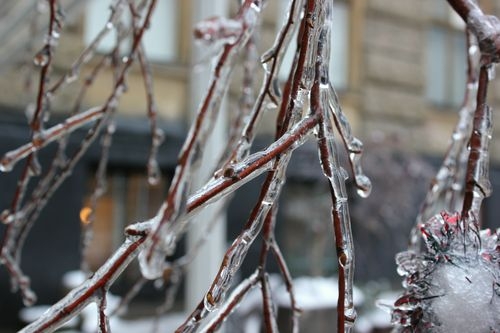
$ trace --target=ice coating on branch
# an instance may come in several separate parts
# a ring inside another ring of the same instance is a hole
[[[288,152],[281,156],[282,161],[277,168],[260,203],[253,210],[251,216],[242,232],[234,241],[228,250],[227,250],[217,275],[208,291],[202,301],[203,307],[199,306],[191,315],[191,319],[187,320],[177,331],[182,332],[192,332],[196,330],[209,313],[218,309],[225,300],[225,296],[232,284],[234,276],[241,266],[247,254],[249,249],[259,234],[261,230],[268,213],[278,198],[282,187],[284,183],[286,168],[292,153]]]
[[[371,192],[372,186],[370,179],[364,174],[361,164],[361,159],[363,151],[363,143],[357,138],[353,136],[350,124],[342,111],[336,92],[333,86],[330,83],[329,90],[329,109],[334,115],[333,119],[334,119],[336,126],[340,132],[345,146],[346,147],[354,175],[355,183],[358,189],[358,194],[362,197],[367,198]]]
[[[315,63],[315,81],[311,97],[312,108],[323,114],[317,130],[319,158],[323,172],[329,181],[332,200],[332,219],[334,226],[338,261],[339,275],[342,279],[339,283],[339,299],[338,316],[338,330],[342,330],[346,333],[351,332],[357,315],[354,307],[353,294],[354,265],[355,259],[350,217],[348,207],[346,185],[347,173],[340,165],[337,152],[334,129],[335,124],[343,139],[345,146],[348,151],[356,182],[362,196],[368,195],[371,188],[370,180],[363,174],[359,161],[359,156],[362,150],[362,143],[352,136],[350,126],[341,111],[335,91],[330,83],[328,66],[330,57],[330,32],[333,8],[331,2],[324,2],[319,15],[323,20],[318,33],[317,57]]]
[[[423,223],[442,210],[451,211],[457,211],[462,209],[465,186],[465,181],[469,151],[468,143],[472,132],[474,113],[476,109],[478,88],[478,74],[481,56],[477,40],[472,33],[468,33],[467,37],[468,47],[467,51],[468,65],[468,77],[465,89],[465,95],[463,103],[459,113],[459,118],[452,135],[448,150],[442,163],[427,193],[419,213],[416,219],[416,225],[413,230],[410,242],[413,249],[417,249],[420,241],[417,229],[419,225]]]
[[[194,37],[198,40],[205,42],[203,43],[211,44],[216,42],[221,43],[233,44],[241,34],[243,30],[242,22],[238,20],[221,17],[212,17],[199,22],[194,26]]]
[[[471,151],[470,154],[477,154],[478,157],[476,163],[473,173],[474,186],[472,203],[470,208],[471,212],[475,216],[480,216],[480,209],[483,199],[491,195],[492,189],[489,177],[489,145],[492,135],[493,128],[492,123],[492,109],[487,105],[482,105],[482,111],[475,116],[475,123],[477,122],[478,126],[474,130],[473,136],[476,136],[480,144],[476,147],[471,147]]]
[[[110,286],[136,256],[143,246],[143,238],[139,239],[134,239],[134,237],[129,237],[120,247],[95,273],[79,286],[73,289],[62,299],[47,310],[42,316],[32,323],[19,331],[25,333],[48,331],[53,331],[60,327],[65,323],[73,318],[91,303],[95,303],[100,306],[99,318],[107,322],[107,315],[103,312],[105,307],[106,295]]]
[[[166,231],[164,236],[160,241],[159,239],[158,247],[152,249],[152,252],[144,250],[139,253],[138,259],[142,275],[147,279],[152,280],[159,278],[163,275],[164,271],[167,266],[167,262],[165,260],[167,254],[169,254],[175,250],[175,237]],[[162,217],[165,213],[167,208],[166,205],[162,205],[162,206],[156,215],[148,221],[139,223],[134,225],[134,232],[138,232],[148,230],[154,230],[159,224]],[[145,246],[151,246],[151,241],[149,238]]]
[[[432,332],[436,333],[459,332],[481,333],[496,332],[500,329],[500,287],[500,246],[497,233],[489,230],[478,231],[476,222],[472,220],[461,220],[459,213],[451,214],[444,212],[433,217],[420,228],[427,249],[422,253],[416,253],[410,250],[397,254],[398,272],[404,277],[403,286],[406,292],[395,302],[391,319],[396,328],[396,332]]]
[[[246,2],[240,9],[234,20],[240,21],[242,28],[238,33],[235,40],[224,40],[223,49],[216,62],[207,91],[198,109],[196,117],[189,131],[179,155],[179,163],[176,168],[173,180],[167,195],[165,211],[158,220],[153,231],[150,235],[144,251],[140,256],[141,270],[145,277],[152,278],[158,277],[163,270],[164,257],[175,247],[176,238],[185,230],[185,220],[187,201],[193,174],[201,164],[203,148],[208,137],[215,127],[213,123],[217,117],[221,101],[227,90],[232,72],[238,55],[251,36],[258,22],[260,7],[253,3]]]

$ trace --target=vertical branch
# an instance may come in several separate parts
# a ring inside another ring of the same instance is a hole
[[[147,165],[148,181],[149,185],[156,185],[159,183],[161,176],[161,172],[159,169],[157,158],[159,146],[161,145],[164,139],[164,132],[158,127],[157,116],[158,110],[154,95],[153,79],[149,62],[145,56],[143,47],[141,46],[138,50],[138,58],[144,83],[146,93],[147,105],[147,113],[150,123],[150,127],[152,139]]]
[[[256,270],[251,276],[241,282],[233,291],[224,304],[221,308],[219,314],[212,319],[205,327],[200,330],[200,332],[214,332],[218,330],[224,321],[231,313],[241,301],[248,292],[256,285],[260,282],[260,270]]]
[[[258,20],[261,3],[249,0],[245,0],[242,4],[235,20],[241,25],[241,31],[232,39],[226,40],[223,50],[217,61],[210,84],[179,155],[177,168],[165,202],[165,209],[161,212],[162,216],[150,237],[147,247],[146,252],[139,257],[143,274],[149,278],[157,278],[163,270],[163,263],[165,255],[176,245],[170,241],[177,236],[167,237],[171,229],[182,228],[179,224],[179,218],[185,214],[185,206],[190,185],[190,174],[202,157],[201,148],[206,138],[213,126],[207,123],[209,117],[213,119],[221,100],[227,89],[234,64],[235,57],[240,51],[249,39]]]
[[[466,28],[467,44],[466,51],[467,65],[467,79],[465,87],[464,99],[459,114],[459,118],[453,132],[449,146],[442,163],[436,175],[430,185],[417,217],[415,226],[412,229],[410,239],[410,248],[419,253],[420,243],[420,226],[434,215],[444,210],[454,212],[460,209],[463,204],[464,188],[467,163],[469,152],[467,145],[472,131],[473,116],[476,109],[476,102],[478,87],[478,78],[480,57],[480,53],[476,37]]]
[[[107,290],[105,289],[101,289],[103,290],[100,290],[97,303],[98,313],[98,333],[106,333],[110,332],[109,318],[108,317],[105,312],[107,304]]]
[[[315,77],[311,94],[311,112],[322,115],[318,126],[318,151],[323,172],[329,181],[330,193],[332,201],[332,217],[338,261],[339,279],[339,294],[337,306],[337,332],[351,332],[356,318],[356,312],[354,307],[352,290],[353,286],[354,263],[355,261],[353,243],[347,200],[347,195],[345,186],[346,172],[339,164],[336,151],[332,117],[333,113],[329,111],[331,95],[328,72],[329,46],[329,20],[332,9],[331,4],[324,4],[320,14],[321,18],[327,17],[326,23],[322,22],[321,30],[319,31],[315,72]]]
[[[137,255],[139,251],[143,248],[146,237],[146,232],[129,228],[127,240],[121,246],[106,262],[102,267],[98,270],[85,282],[71,291],[63,298],[48,310],[38,319],[21,330],[20,333],[29,333],[53,331],[60,327],[66,322],[81,312],[86,306],[92,302],[99,301],[102,296],[102,292],[110,286],[127,266]],[[105,317],[100,316],[101,320]]]
[[[491,185],[489,179],[489,155],[488,150],[492,132],[491,109],[486,103],[488,84],[489,80],[488,73],[489,66],[482,65],[479,75],[479,83],[477,95],[477,107],[474,115],[473,128],[469,143],[470,150],[467,168],[465,193],[462,214],[462,219],[476,218],[480,223],[480,211],[482,200],[491,194]]]
[[[263,303],[264,325],[266,332],[275,333],[279,332],[278,327],[276,320],[276,314],[274,310],[272,298],[268,278],[268,274],[264,271],[261,278],[261,287]]]
[[[45,82],[48,78],[49,68],[51,61],[51,50],[59,36],[60,21],[56,14],[56,0],[52,3],[49,28],[50,34],[47,38],[47,43],[35,57],[35,61],[42,67],[41,76],[45,79],[40,81],[40,85],[37,103],[37,110],[32,121],[32,144],[35,148],[26,155],[20,154],[16,151],[7,153],[2,160],[2,171],[8,171],[4,165],[12,167],[14,162],[27,156],[26,164],[19,181],[14,197],[11,211],[3,214],[4,221],[11,221],[4,235],[0,254],[1,262],[5,263],[10,266],[9,272],[13,273],[11,277],[13,288],[17,288],[18,283],[30,280],[23,275],[18,261],[22,245],[34,222],[33,216],[37,216],[48,200],[68,175],[98,135],[109,113],[117,106],[118,100],[125,88],[126,75],[133,63],[133,58],[144,32],[149,25],[150,19],[155,7],[156,0],[152,0],[147,8],[144,20],[135,34],[131,51],[119,73],[116,77],[114,86],[110,95],[103,106],[90,109],[87,113],[79,114],[69,118],[63,123],[55,126],[47,132],[42,127],[42,112],[44,100],[48,97],[44,94],[46,87]],[[37,169],[36,159],[34,159],[34,153],[49,142],[64,136],[90,121],[95,121],[94,126],[88,131],[79,148],[74,154],[61,168],[59,173],[52,183],[51,187],[36,202],[35,209],[29,220],[25,215],[20,219],[17,214],[21,200],[24,194],[29,176]],[[31,297],[27,297],[25,302],[30,303]],[[19,159],[12,159],[12,154]],[[26,287],[21,290],[30,290]],[[49,138],[44,137],[47,133]]]

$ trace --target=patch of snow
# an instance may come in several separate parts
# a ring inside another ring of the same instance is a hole
[[[28,324],[33,322],[43,315],[50,307],[50,305],[38,305],[24,308],[19,311],[19,319],[24,323]],[[64,328],[75,328],[78,324],[78,318],[74,317],[62,326]]]
[[[304,310],[311,310],[337,307],[338,291],[338,281],[336,278],[318,277],[301,277],[294,279],[293,283],[295,295],[298,306]],[[279,306],[290,307],[290,298],[285,285],[281,285],[273,296],[275,295],[276,302]],[[354,287],[353,293],[354,305],[358,306],[362,304],[364,300],[364,297],[362,293],[358,288]]]
[[[386,329],[391,327],[391,310],[394,303],[402,292],[389,291],[378,294],[376,304],[376,308],[359,317],[356,321],[355,327],[357,333],[369,333],[376,329]]]
[[[458,265],[448,263],[438,266],[433,274],[433,283],[436,287],[434,292],[438,297],[432,301],[432,311],[435,315],[439,326],[435,327],[435,332],[440,333],[457,332],[480,333],[491,332],[500,330],[500,299],[495,291],[495,278],[490,269],[483,261],[479,260],[466,263],[462,262]]]
[[[69,271],[64,274],[62,278],[62,285],[69,290],[73,289],[77,287],[83,283],[88,278],[86,274],[83,271],[79,270],[72,270],[74,271]]]
[[[98,308],[96,303],[91,303],[83,309],[81,313],[82,321],[82,332],[94,333],[98,324]],[[121,297],[112,294],[108,292],[106,296],[106,315],[112,312],[118,307],[120,303]],[[112,322],[116,317],[112,317],[109,322]]]
[[[155,317],[144,317],[140,319],[128,320],[117,317],[111,317],[110,322],[111,332],[130,333],[148,332],[152,332],[155,327]],[[172,332],[182,324],[186,318],[186,314],[180,313],[174,313],[161,317],[156,323],[158,332]],[[95,326],[93,331],[95,333]]]

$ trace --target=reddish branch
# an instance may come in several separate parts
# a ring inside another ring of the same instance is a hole
[[[479,75],[479,84],[478,88],[476,109],[473,122],[473,128],[469,143],[469,156],[467,168],[464,199],[462,211],[462,218],[468,219],[471,211],[479,221],[479,208],[483,198],[489,196],[491,191],[487,171],[489,160],[487,154],[488,145],[491,134],[484,131],[491,131],[490,119],[491,115],[491,111],[486,103],[489,79],[487,66],[482,66]]]
[[[468,27],[475,35],[477,37],[483,58],[483,63],[487,64],[500,61],[500,20],[494,16],[484,14],[479,6],[472,0],[448,0],[448,2],[453,8],[462,18],[466,23]]]
[[[77,151],[71,159],[67,161],[61,169],[59,175],[53,179],[51,187],[37,199],[33,215],[29,219],[26,215],[21,219],[17,218],[20,203],[25,191],[30,171],[34,166],[35,161],[33,158],[34,154],[29,154],[16,191],[14,197],[11,211],[3,216],[9,222],[14,215],[14,222],[9,225],[4,235],[0,257],[4,261],[16,266],[11,277],[14,286],[24,284],[26,278],[18,266],[22,245],[36,217],[49,198],[71,172],[73,168],[100,132],[105,117],[98,118],[94,125],[89,131]],[[118,99],[124,91],[126,75],[133,63],[135,53],[144,33],[147,28],[156,4],[156,0],[152,0],[147,10],[143,23],[134,35],[130,56],[126,60],[121,71],[117,77],[111,93],[104,105],[99,107],[105,116],[117,105]],[[41,116],[35,113],[32,129],[38,131],[33,133],[33,139],[31,144],[44,135],[40,122],[34,120]],[[52,139],[65,133],[63,126],[53,128]],[[55,11],[51,16],[49,27],[59,23],[55,13],[56,8],[54,0],[54,6],[50,8]],[[75,120],[71,126],[77,126],[87,120],[86,115],[78,121],[78,115],[68,119]],[[53,38],[55,38],[54,31],[49,28],[50,34],[46,47],[54,44]],[[39,85],[39,96],[44,96],[45,85]],[[38,98],[37,109],[42,110],[43,99]],[[48,70],[43,72],[46,65],[43,63],[42,74],[48,75]],[[13,257],[13,261],[8,260]],[[43,139],[42,143],[46,144]]]
[[[151,236],[151,244],[148,250],[147,261],[150,261],[154,251],[157,249],[164,226],[172,220],[177,215],[182,212],[177,211],[179,206],[179,198],[185,200],[181,193],[186,192],[186,179],[192,166],[191,161],[196,145],[206,132],[202,127],[206,120],[207,116],[218,101],[220,101],[221,96],[215,96],[217,89],[220,89],[222,72],[227,62],[235,51],[244,44],[246,31],[253,28],[245,23],[245,17],[249,12],[254,10],[252,6],[257,6],[253,0],[245,0],[242,4],[237,14],[235,19],[241,22],[243,26],[242,32],[234,42],[226,43],[215,67],[210,85],[198,112],[194,122],[191,127],[186,140],[179,155],[178,164],[173,181],[165,201],[166,207],[158,224]]]
[[[217,276],[208,292],[179,331],[188,330],[198,326],[210,310],[221,304],[234,274],[226,271],[239,268],[248,248],[262,229],[263,240],[258,271],[235,290],[206,331],[215,330],[254,285],[261,284],[265,328],[271,332],[277,330],[266,269],[267,257],[271,251],[277,261],[289,292],[295,327],[298,310],[293,292],[292,278],[274,236],[276,201],[283,185],[286,168],[292,151],[305,141],[305,137],[317,128],[318,147],[323,172],[330,181],[333,226],[337,251],[339,275],[338,331],[343,332],[351,326],[348,322],[353,320],[352,295],[348,296],[352,274],[353,257],[349,221],[345,214],[346,206],[342,191],[343,179],[336,162],[331,130],[334,122],[339,130],[340,125],[336,115],[329,115],[329,100],[324,98],[324,87],[329,85],[326,51],[328,35],[320,26],[328,1],[307,0],[298,39],[298,46],[291,73],[282,98],[274,86],[283,51],[293,29],[294,20],[298,18],[303,2],[298,0],[291,0],[291,12],[272,49],[262,59],[268,66],[263,84],[241,138],[241,143],[218,177],[214,177],[201,189],[189,198],[183,194],[189,185],[189,175],[193,168],[192,161],[206,133],[207,121],[212,120],[219,102],[227,86],[223,73],[234,65],[231,57],[245,47],[251,48],[253,44],[249,35],[253,28],[245,19],[254,6],[261,6],[260,1],[244,0],[235,19],[242,27],[230,32],[230,38],[226,40],[214,71],[214,75],[190,133],[179,156],[178,168],[165,202],[166,208],[157,215],[159,223],[150,222],[138,224],[127,229],[128,239],[114,255],[85,283],[52,307],[48,314],[24,330],[36,332],[58,327],[92,301],[99,302],[99,326],[104,333],[109,329],[105,312],[105,295],[110,285],[143,247],[150,257],[163,237],[164,226],[188,218],[213,201],[243,185],[257,174],[268,171],[257,202],[239,236],[227,251]],[[149,114],[154,141],[160,137],[156,122],[156,106],[153,99],[151,73],[140,46],[142,36],[148,24],[157,1],[152,0],[142,26],[134,26],[132,51],[115,77],[114,90],[104,105],[69,118],[65,122],[43,132],[42,136],[33,136],[32,142],[7,154],[1,162],[8,166],[28,156],[27,166],[21,179],[27,179],[33,153],[90,121],[96,121],[77,153],[61,170],[66,175],[96,136],[112,111],[125,87],[126,72],[138,57],[146,89]],[[498,61],[496,22],[486,17],[467,1],[449,1],[468,23],[480,40],[485,61]],[[281,104],[277,118],[275,142],[265,149],[245,158],[241,152],[246,155],[254,135],[254,129],[266,99],[278,104],[281,97]],[[481,129],[480,121],[485,120],[478,105],[484,105],[487,81],[485,68],[482,69],[479,89],[485,92],[478,94],[477,129]],[[483,145],[480,138],[472,137],[471,149],[470,170],[476,170]],[[469,170],[470,185],[467,194],[471,198],[478,183]],[[32,126],[37,133],[40,129],[40,111],[36,110]],[[310,102],[311,113],[304,117],[301,102]],[[151,170],[157,146],[153,143],[148,165]],[[129,7],[135,21],[139,15],[130,1]],[[52,192],[48,191],[38,199],[46,201]],[[22,239],[29,228],[21,225]],[[226,39],[228,31],[220,30],[221,38]],[[44,85],[39,87],[39,96],[44,96]],[[13,265],[11,274],[21,276]],[[464,205],[464,212],[469,210],[473,203]],[[2,259],[10,258],[11,253],[7,251]],[[55,179],[54,184],[59,184],[63,176]],[[7,229],[6,239],[11,236],[11,229]],[[311,92],[311,81],[308,76],[314,74]],[[16,194],[18,203],[23,194]],[[60,80],[52,89],[58,90]],[[145,244],[146,237],[152,243]]]
[[[90,303],[102,298],[106,293],[111,285],[126,267],[135,257],[142,247],[147,235],[143,233],[142,235],[130,238],[126,241],[122,245],[94,275],[82,285],[74,289],[62,299],[51,307],[51,309],[43,316],[20,331],[25,333],[32,332],[38,332],[53,331],[75,316],[86,306]],[[106,319],[104,314],[99,317],[101,322]]]
[[[163,141],[164,137],[163,131],[158,126],[157,116],[158,110],[154,95],[153,80],[150,65],[144,53],[143,47],[138,48],[138,58],[143,78],[147,102],[147,113],[150,123],[150,127],[152,139],[147,165],[148,181],[150,185],[156,185],[159,183],[161,176],[157,160],[158,149]]]

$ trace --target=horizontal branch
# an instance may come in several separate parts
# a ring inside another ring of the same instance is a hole
[[[113,282],[137,255],[141,249],[146,237],[145,233],[140,237],[136,237],[127,239],[106,263],[85,282],[70,292],[62,299],[51,307],[47,312],[38,319],[20,331],[22,333],[53,331],[75,316],[90,303],[98,300],[108,289]]]
[[[0,171],[6,172],[11,171],[16,163],[33,153],[38,151],[52,142],[57,140],[66,134],[70,133],[80,128],[93,121],[100,119],[104,114],[106,107],[98,106],[68,118],[62,123],[60,123],[46,130],[41,131],[39,135],[33,137],[32,141],[6,153],[0,161]]]
[[[213,179],[199,191],[189,198],[187,204],[187,212],[190,213],[223,192],[230,189],[231,186],[237,183],[240,186],[253,178],[246,180],[246,178],[253,174],[275,158],[292,147],[297,148],[299,145],[300,139],[310,132],[318,123],[318,116],[312,116],[304,119],[300,122],[286,134],[282,136],[265,150],[252,154],[239,163],[228,167],[223,171],[225,178]]]

